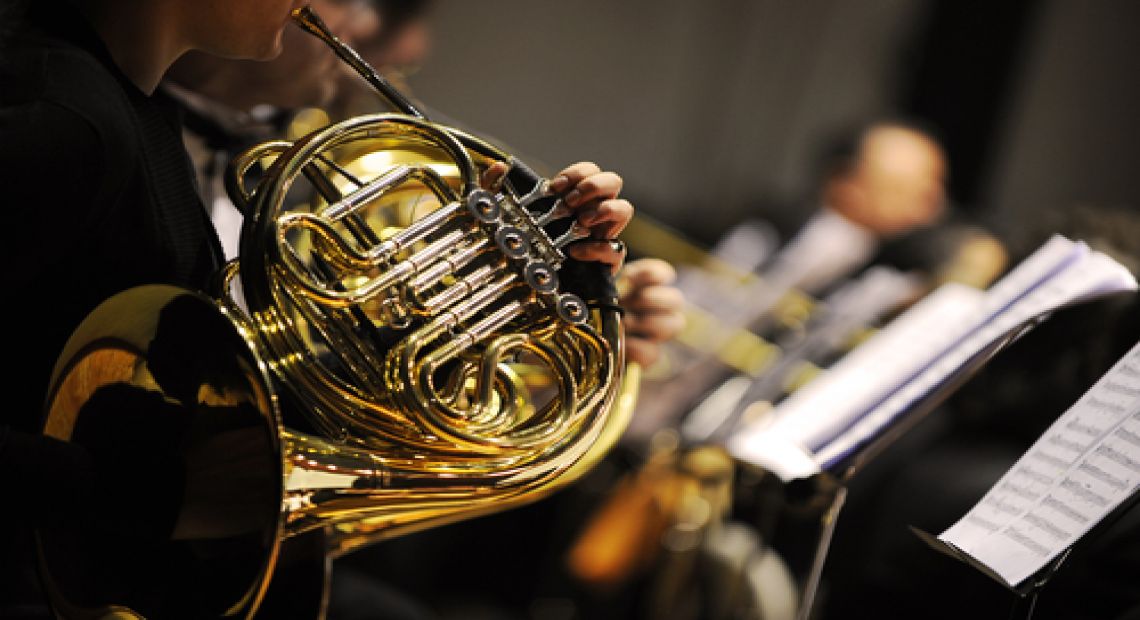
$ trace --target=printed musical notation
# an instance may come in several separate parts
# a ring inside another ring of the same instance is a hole
[[[779,404],[769,415],[741,427],[726,441],[729,451],[738,459],[764,468],[786,480],[837,469],[899,421],[920,402],[1010,336],[1018,334],[1024,326],[1058,308],[1107,294],[1137,290],[1137,283],[1126,268],[1084,244],[1056,236],[984,293],[949,283],[930,294],[819,377]],[[1032,457],[1045,467],[1069,468],[1072,446],[1057,445]],[[1100,435],[1101,428],[1085,421],[1075,421],[1073,443],[1080,444]],[[1121,379],[1106,394],[1125,397],[1134,386]]]
[[[1083,243],[1074,243],[1062,237],[1054,237],[1051,241],[987,292],[973,329],[951,348],[938,356],[937,360],[866,415],[842,437],[816,452],[818,460],[827,465],[837,462],[866,443],[879,432],[906,413],[917,402],[946,381],[989,345],[1016,331],[1021,326],[1058,308],[1076,303],[1107,293],[1136,289],[1136,282],[1127,270],[1103,254],[1090,251]]]
[[[740,430],[728,442],[729,450],[738,458],[761,466],[786,480],[809,476],[821,471],[812,449],[813,444],[823,443],[854,423],[861,412],[869,411],[954,341],[976,313],[984,293],[952,282],[930,294],[833,366],[829,371],[783,401],[769,420],[756,422]]]
[[[993,571],[1011,586],[1019,585],[1080,538],[1121,503],[1140,490],[1140,344],[1138,344],[1060,418],[1052,426],[968,514],[938,537]]]

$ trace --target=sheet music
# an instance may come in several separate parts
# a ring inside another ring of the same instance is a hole
[[[1074,242],[1060,235],[1054,235],[1045,244],[989,288],[987,292],[989,313],[999,312],[1055,274],[1089,254],[1088,246],[1082,242]]]
[[[1101,253],[1091,252],[1081,243],[1076,246],[1079,253],[1075,263],[1070,262],[1058,273],[1004,309],[944,354],[914,379],[908,382],[841,436],[816,451],[818,460],[825,468],[836,463],[875,437],[880,431],[905,412],[919,399],[929,393],[991,344],[1030,320],[1057,309],[1102,294],[1137,289],[1137,283],[1127,269]],[[981,315],[986,316],[1008,300],[987,294],[987,301]]]
[[[778,407],[776,428],[784,430],[804,446],[812,448],[849,425],[853,417],[867,410],[916,373],[936,355],[960,337],[963,325],[975,313],[984,293],[966,286],[949,283],[921,301],[837,364],[826,374],[793,394]]]
[[[985,293],[959,285],[947,284],[928,296],[813,382],[781,403],[767,419],[741,429],[727,441],[729,451],[738,458],[772,469],[809,474],[835,466],[875,438],[914,405],[992,345],[1033,319],[1062,307],[1105,294],[1137,289],[1137,282],[1125,268],[1101,253],[1090,251],[1086,244],[1056,236]],[[792,442],[796,450],[781,449],[773,452],[796,463],[794,467],[761,453],[779,442]],[[805,453],[817,464],[813,472],[802,461]]]
[[[809,475],[818,471],[818,466],[808,467],[800,456],[811,453],[809,446],[846,428],[859,413],[867,410],[916,373],[936,355],[957,339],[968,324],[966,319],[976,314],[984,296],[981,291],[958,284],[947,284],[914,305],[889,325],[838,362],[827,372],[793,394],[774,410],[772,419],[743,428],[727,441],[728,449],[737,458],[769,469]],[[785,442],[798,446],[798,450],[773,450],[772,445]],[[794,465],[778,461],[791,453]]]
[[[858,331],[877,324],[883,316],[901,307],[905,301],[913,300],[922,289],[919,277],[887,267],[877,266],[869,269],[859,277],[845,284],[822,301],[805,327],[806,333],[790,341],[777,341],[783,348],[781,358],[760,377],[734,377],[703,400],[685,420],[681,427],[682,435],[690,442],[722,441],[725,433],[735,429],[745,409],[760,401],[775,403],[783,393],[789,374],[806,363],[813,362],[842,350]]]
[[[858,442],[829,446],[837,437],[946,352],[959,340],[978,328],[987,319],[999,314],[1022,296],[1087,252],[1087,246],[1056,235],[985,293],[964,286],[952,284],[941,287],[867,342],[847,356],[821,377],[783,402],[777,409],[778,422],[764,432],[778,432],[810,452],[826,450],[823,463],[843,457]],[[884,412],[856,428],[860,440],[891,418]],[[896,399],[887,411],[892,411],[902,402],[909,402],[925,392],[917,388],[907,391],[907,399]],[[745,453],[742,438],[733,443]],[[951,371],[959,366],[944,364]],[[743,437],[756,435],[745,431]]]
[[[1066,412],[960,521],[940,535],[939,539],[963,551],[992,570],[1012,586],[1017,586],[1078,540],[1123,501],[1140,490],[1140,344],[1136,346]]]

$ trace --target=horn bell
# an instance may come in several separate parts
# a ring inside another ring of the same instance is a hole
[[[471,136],[409,115],[378,114],[350,119],[291,142],[269,142],[250,149],[231,164],[228,185],[234,202],[248,212],[239,261],[226,265],[211,296],[161,285],[136,288],[105,301],[75,332],[56,368],[47,402],[46,434],[87,447],[97,470],[97,491],[84,518],[39,533],[42,574],[55,608],[68,617],[252,617],[262,605],[272,580],[280,579],[293,542],[320,540],[317,573],[326,575],[328,559],[384,538],[504,509],[540,498],[580,476],[614,444],[630,418],[637,375],[623,376],[623,338],[619,314],[576,283],[562,247],[576,236],[574,220],[541,179],[532,187],[481,187],[479,177],[494,162],[516,165],[512,157]]]

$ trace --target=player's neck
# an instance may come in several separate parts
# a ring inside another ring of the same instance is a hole
[[[188,49],[179,27],[172,4],[158,0],[149,0],[145,2],[127,2],[119,0],[103,0],[95,2],[89,1],[80,4],[118,67],[129,80],[145,94],[152,94],[169,67]]]

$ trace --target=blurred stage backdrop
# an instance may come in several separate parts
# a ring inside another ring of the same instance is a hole
[[[509,0],[485,3],[440,0],[435,57],[410,79],[417,95],[432,106],[550,165],[591,158],[627,177],[627,192],[639,209],[703,241],[712,241],[728,226],[749,215],[779,215],[780,210],[811,206],[813,165],[820,144],[838,130],[869,118],[896,114],[927,121],[941,132],[951,156],[953,199],[960,208],[992,223],[1014,228],[1027,212],[1084,203],[1140,206],[1140,177],[1133,165],[1140,138],[1140,78],[1134,64],[1140,56],[1140,3],[1129,0],[1010,0],[998,3],[951,0],[705,0],[585,0],[561,3]]]

